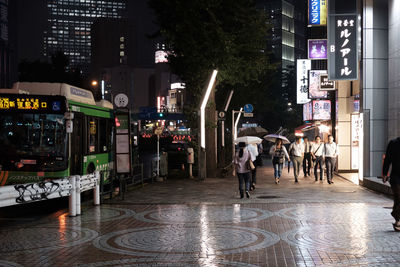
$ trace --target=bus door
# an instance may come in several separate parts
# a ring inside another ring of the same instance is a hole
[[[82,113],[74,113],[73,126],[73,132],[71,135],[71,151],[70,174],[73,175],[80,175],[82,174],[83,158],[84,153],[85,155],[84,148],[84,121],[84,117]]]

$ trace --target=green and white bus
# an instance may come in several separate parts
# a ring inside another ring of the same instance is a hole
[[[13,89],[0,89],[0,186],[37,182],[74,175],[82,175],[93,172],[96,170],[103,171],[105,181],[109,178],[114,168],[114,115],[112,103],[105,101],[95,102],[92,92],[63,83],[35,83],[19,82],[14,84]]]

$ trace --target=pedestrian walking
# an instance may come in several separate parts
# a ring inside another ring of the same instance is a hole
[[[239,151],[237,151],[235,155],[234,162],[236,168],[236,172],[238,177],[239,183],[239,187],[240,197],[242,198],[244,197],[244,193],[243,186],[245,186],[245,192],[248,199],[250,196],[249,192],[250,188],[250,170],[248,169],[247,162],[252,159],[250,153],[246,147],[246,144],[243,142],[239,142],[238,147],[239,145]]]
[[[283,167],[284,166],[285,158],[286,157],[290,163],[290,158],[285,147],[281,139],[276,139],[275,143],[271,148],[269,152],[272,158],[272,161],[274,169],[274,173],[275,183],[279,185],[279,180],[281,176]]]
[[[252,171],[251,169],[250,182],[250,191],[254,190],[255,188],[256,183],[256,179],[257,163],[258,149],[256,144],[248,144],[247,146],[248,150],[250,153],[251,159],[255,168]]]
[[[304,137],[303,139],[304,149],[303,168],[303,172],[305,177],[310,176],[310,171],[312,163],[311,158],[311,144],[309,141],[308,137]]]
[[[298,183],[298,178],[301,165],[302,166],[304,154],[304,146],[301,142],[301,138],[300,137],[296,137],[295,142],[292,143],[289,148],[289,154],[293,163],[294,173],[295,178],[295,182]]]
[[[315,181],[318,181],[318,174],[317,172],[319,168],[320,174],[320,181],[324,180],[323,179],[323,161],[324,163],[323,155],[323,151],[324,145],[321,141],[321,137],[320,136],[316,136],[315,138],[315,142],[312,144],[311,151],[311,155],[314,162],[314,171]]]
[[[333,183],[333,171],[335,167],[336,163],[336,158],[339,154],[339,147],[334,141],[334,139],[332,135],[328,135],[328,140],[329,141],[324,144],[324,150],[323,154],[325,158],[325,163],[327,178],[328,183],[331,184]]]
[[[400,231],[400,137],[397,138],[390,141],[387,147],[382,169],[383,180],[384,184],[388,179],[389,166],[392,166],[390,176],[390,185],[393,193],[393,197],[394,201],[393,208],[391,214],[395,220],[393,227],[395,231]]]

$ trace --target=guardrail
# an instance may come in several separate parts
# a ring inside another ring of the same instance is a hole
[[[0,207],[3,207],[45,200],[62,197],[69,196],[69,216],[75,216],[81,214],[81,202],[80,193],[94,188],[94,205],[100,205],[100,192],[99,188],[100,174],[97,170],[95,173],[81,176],[77,175],[59,179],[46,181],[35,183],[13,185],[0,187]]]

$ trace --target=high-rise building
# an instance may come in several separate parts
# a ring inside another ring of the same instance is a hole
[[[99,18],[93,24],[91,30],[92,43],[91,66],[92,75],[97,78],[101,73],[102,69],[113,67],[120,65],[127,65],[132,67],[137,66],[136,61],[136,50],[137,45],[136,34],[136,30],[132,20],[121,19]]]
[[[13,52],[11,41],[11,37],[9,31],[9,21],[10,15],[9,8],[9,4],[7,0],[1,0],[0,3],[0,88],[7,88],[11,85],[15,71],[13,72],[14,67],[12,62]]]
[[[101,1],[93,0],[47,0],[47,8],[48,12],[47,27],[44,32],[44,38],[43,53],[45,57],[49,57],[58,51],[61,51],[70,58],[70,68],[78,67],[87,73],[89,70],[89,66],[91,59],[91,26],[95,19],[100,18],[114,18],[112,19],[126,18],[127,0],[105,0]]]
[[[264,10],[271,23],[271,37],[268,43],[269,47],[272,49],[275,60],[281,63],[280,68],[284,69],[290,66],[294,66],[296,59],[306,57],[306,41],[305,37],[306,27],[304,9],[305,11],[305,1],[283,0],[258,0],[257,4],[259,8]]]

